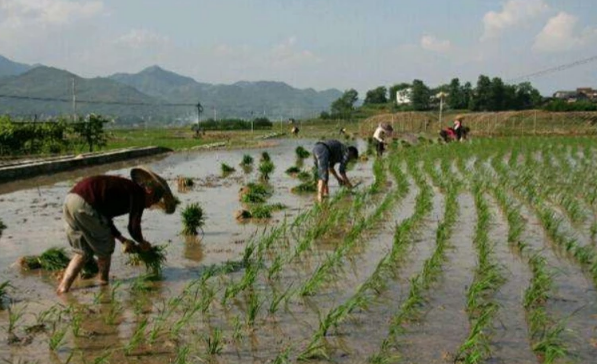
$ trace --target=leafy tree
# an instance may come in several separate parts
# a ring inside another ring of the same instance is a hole
[[[99,115],[91,114],[84,119],[80,118],[79,122],[75,123],[73,127],[73,131],[83,138],[89,147],[89,152],[93,152],[94,146],[98,147],[105,146],[107,142],[103,125],[111,121]]]
[[[516,90],[516,103],[519,109],[529,109],[537,107],[542,103],[542,98],[538,90],[533,87],[530,82],[524,82],[517,85]]]
[[[430,105],[430,100],[431,92],[429,88],[425,85],[423,81],[419,80],[414,80],[412,86],[412,104],[413,108],[417,111],[428,110]]]
[[[367,92],[365,100],[364,99],[364,104],[384,104],[388,102],[387,95],[387,89],[385,86],[381,86]]]
[[[345,91],[343,95],[338,99],[332,103],[331,108],[331,113],[334,118],[350,118],[351,113],[354,111],[354,105],[358,99],[358,92],[353,89]]]
[[[477,84],[472,101],[470,108],[474,111],[486,111],[491,110],[492,104],[492,95],[491,82],[490,78],[484,75],[480,75],[478,79]]]
[[[464,87],[461,86],[458,78],[454,78],[450,83],[447,91],[449,95],[447,99],[448,106],[453,109],[464,109],[468,107],[468,101],[465,96]]]
[[[406,83],[400,83],[394,85],[389,88],[389,100],[393,102],[396,102],[396,95],[399,91],[410,88],[411,86],[410,84]]]
[[[505,99],[506,93],[505,86],[502,80],[498,77],[494,77],[491,81],[490,90],[490,97],[489,106],[488,110],[495,111],[501,111],[505,109]]]

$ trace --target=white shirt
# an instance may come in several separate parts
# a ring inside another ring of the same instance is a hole
[[[373,135],[373,138],[379,141],[379,142],[383,142],[385,140],[383,140],[385,136],[386,133],[384,129],[380,126],[378,126]]]

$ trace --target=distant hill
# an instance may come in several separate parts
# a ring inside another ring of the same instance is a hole
[[[241,81],[230,85],[216,85],[198,82],[191,78],[154,66],[147,68],[136,74],[118,73],[108,77],[83,78],[67,71],[45,66],[32,67],[10,61],[0,56],[0,70],[5,70],[4,77],[0,72],[0,113],[28,117],[39,117],[73,114],[73,81],[77,114],[99,113],[116,119],[118,123],[133,123],[148,122],[153,124],[174,125],[187,124],[196,120],[196,104],[200,102],[205,110],[200,118],[250,118],[264,115],[273,120],[284,120],[291,117],[300,118],[316,116],[330,108],[331,103],[343,95],[339,90],[333,89],[319,92],[312,89],[296,89],[283,82],[260,81],[256,82]]]
[[[108,78],[136,88],[146,94],[174,103],[188,103],[193,104],[200,102],[204,108],[204,117],[213,117],[215,108],[217,117],[234,117],[247,118],[265,113],[269,118],[276,119],[294,117],[298,118],[318,115],[321,111],[328,110],[332,102],[339,98],[343,93],[334,89],[318,92],[312,89],[299,90],[281,82],[260,81],[256,82],[241,81],[231,85],[216,85],[197,82],[191,78],[182,76],[156,66],[152,66],[136,74],[115,74]]]
[[[0,95],[12,97],[0,97],[0,114],[7,114],[31,116],[36,115],[40,117],[69,114],[73,113],[72,99],[74,82],[76,100],[76,110],[78,114],[98,113],[122,118],[131,122],[155,113],[160,100],[144,94],[132,87],[104,78],[85,79],[66,71],[50,67],[40,66],[19,75],[5,77],[0,84]]]
[[[0,55],[0,77],[8,76],[12,76],[21,74],[27,71],[32,68],[32,66],[25,64],[14,62]]]

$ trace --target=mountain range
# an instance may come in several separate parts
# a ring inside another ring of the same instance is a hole
[[[336,89],[321,91],[294,88],[283,82],[262,81],[252,82],[243,81],[228,85],[203,83],[156,66],[149,67],[135,74],[117,73],[107,77],[83,78],[68,71],[46,66],[17,63],[0,56],[0,113],[28,117],[43,117],[76,113],[80,115],[96,113],[113,117],[121,124],[137,124],[143,122],[164,125],[188,124],[197,120],[197,103],[201,104],[204,109],[200,119],[213,118],[248,118],[264,116],[274,120],[311,117],[328,110],[332,102],[342,96],[342,92]]]

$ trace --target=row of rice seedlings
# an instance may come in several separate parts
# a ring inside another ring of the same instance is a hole
[[[388,274],[390,274],[392,267],[400,256],[400,252],[404,251],[408,238],[415,228],[422,220],[424,216],[428,214],[432,207],[432,192],[416,166],[416,162],[411,158],[408,163],[411,174],[418,176],[414,178],[418,185],[420,191],[416,199],[415,213],[396,228],[394,244],[391,253],[381,259],[372,275],[362,284],[359,287],[353,296],[340,305],[330,310],[326,316],[320,319],[320,323],[318,329],[313,335],[305,350],[299,355],[299,359],[322,358],[328,358],[325,346],[322,342],[328,331],[332,326],[336,326],[342,321],[346,319],[354,310],[366,307],[372,298],[368,292],[380,293],[385,286],[385,281]]]
[[[391,320],[386,338],[381,343],[379,352],[371,356],[368,361],[372,363],[385,363],[390,362],[394,359],[391,350],[399,334],[403,332],[403,325],[406,321],[418,318],[420,310],[425,301],[423,294],[440,275],[442,265],[445,260],[445,251],[456,221],[458,208],[457,198],[458,194],[458,189],[452,174],[446,170],[443,176],[436,175],[436,180],[445,181],[444,185],[447,193],[444,208],[444,219],[439,223],[436,233],[436,248],[433,254],[424,263],[422,272],[411,278],[409,294]],[[396,230],[394,247],[391,255],[395,255],[394,248],[405,246],[404,241],[409,232],[404,230],[412,228],[416,220],[421,220],[427,211],[431,209],[431,199],[426,204],[426,209],[415,210],[415,214],[410,218],[404,221]]]
[[[479,180],[474,180],[473,191],[478,220],[475,230],[474,244],[478,253],[478,262],[473,282],[467,292],[467,309],[471,326],[468,337],[458,350],[456,360],[468,363],[477,363],[490,356],[491,350],[489,345],[492,321],[499,307],[492,298],[495,293],[504,282],[504,278],[498,265],[491,261],[491,248],[487,233],[489,229],[490,215],[489,209],[483,197],[484,187]]]
[[[524,220],[520,213],[520,209],[507,195],[502,188],[494,186],[493,193],[496,198],[501,209],[508,219],[508,242],[517,248],[520,253],[529,252],[527,261],[531,269],[532,275],[530,285],[525,291],[523,305],[525,309],[529,330],[530,339],[533,344],[533,352],[547,363],[551,363],[566,355],[566,349],[558,335],[561,331],[561,325],[555,323],[546,310],[546,303],[551,295],[553,284],[552,273],[550,273],[545,258],[536,252],[530,251],[526,244],[519,238],[524,230]]]
[[[358,241],[366,229],[373,229],[383,215],[389,209],[396,198],[403,195],[404,190],[395,189],[386,195],[383,201],[377,206],[373,212],[366,217],[359,217],[356,221],[352,223],[352,228],[346,233],[342,244],[337,247],[333,253],[327,255],[326,259],[318,266],[312,275],[298,290],[301,296],[314,295],[316,291],[331,273],[335,267],[340,266],[343,257]],[[379,158],[374,164],[374,169],[375,181],[366,192],[360,193],[354,201],[353,205],[353,209],[357,214],[363,209],[365,202],[369,200],[370,195],[378,192],[381,185],[385,185],[386,177],[386,170],[384,162]],[[337,278],[336,274],[333,278]]]

